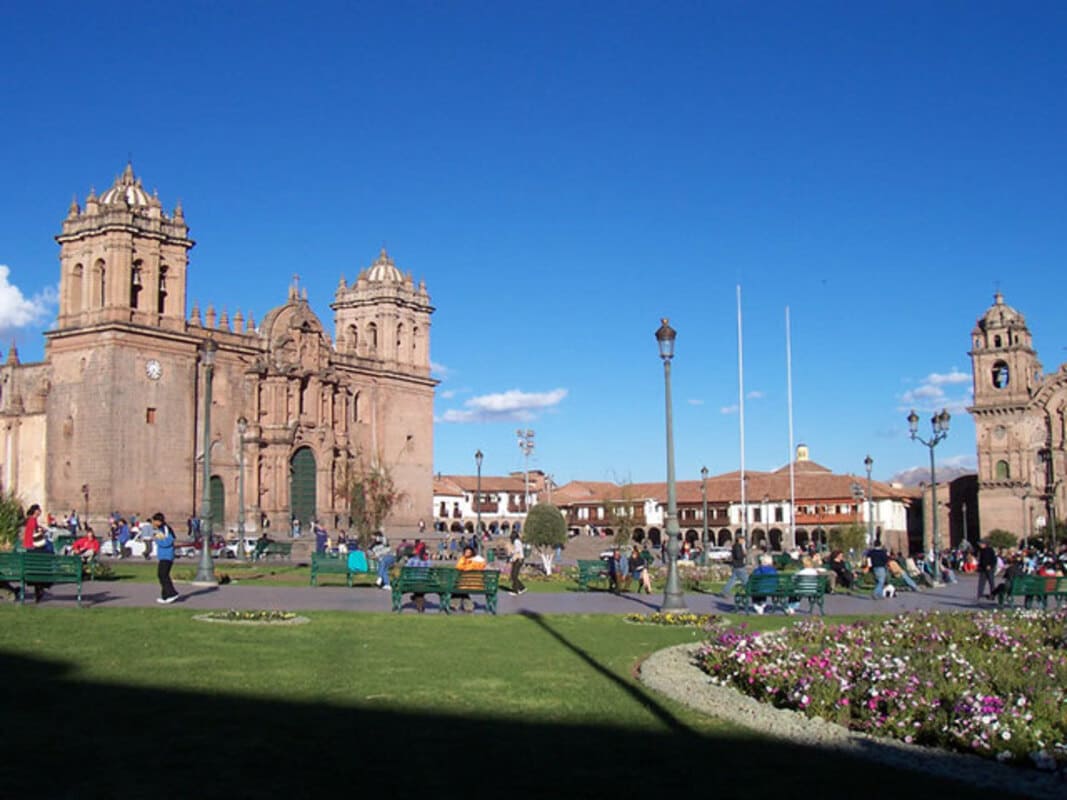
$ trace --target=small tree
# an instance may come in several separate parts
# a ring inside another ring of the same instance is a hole
[[[1013,548],[1017,545],[1018,537],[1013,533],[999,528],[991,531],[985,537],[989,545],[997,549],[1008,549]]]
[[[6,549],[12,547],[20,532],[19,529],[24,513],[21,501],[11,490],[0,494],[0,545]]]
[[[613,529],[615,545],[622,547],[630,543],[634,531],[632,489],[630,482],[623,482],[616,497],[603,497],[603,504],[605,515],[605,526]]]
[[[834,528],[830,530],[828,540],[829,545],[832,550],[840,550],[846,553],[850,552],[861,553],[865,550],[867,532],[863,526],[854,523],[842,528]]]
[[[357,534],[361,546],[366,547],[369,543],[371,536],[380,530],[383,523],[396,506],[404,498],[404,493],[396,488],[390,469],[386,466],[376,462],[366,466],[360,466],[349,476],[348,485],[349,511],[351,523]]]
[[[561,546],[566,542],[567,528],[565,518],[556,506],[545,503],[539,503],[530,509],[523,527],[523,537],[526,542],[535,548],[541,558],[546,574],[551,575],[556,548]]]

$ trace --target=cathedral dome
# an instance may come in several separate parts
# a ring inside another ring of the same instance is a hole
[[[384,248],[383,247],[377,259],[368,269],[365,274],[367,280],[374,282],[403,282],[404,278],[402,274]]]
[[[979,328],[986,330],[993,328],[1018,327],[1025,327],[1026,323],[1023,315],[1015,309],[1004,302],[1003,296],[998,290],[994,297],[994,303],[985,313],[978,323]]]
[[[99,201],[103,206],[123,201],[130,206],[153,206],[153,199],[143,188],[140,180],[134,175],[132,164],[128,163],[122,175],[116,178],[115,184],[100,196]]]

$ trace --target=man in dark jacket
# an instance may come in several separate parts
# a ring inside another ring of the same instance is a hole
[[[994,578],[997,562],[996,552],[991,548],[986,540],[980,540],[979,545],[977,569],[978,577],[977,600],[981,600],[984,595],[993,600]]]
[[[731,561],[732,573],[727,583],[722,590],[722,596],[728,597],[733,586],[738,583],[745,587],[748,577],[746,568],[747,562],[747,552],[745,546],[745,538],[744,533],[738,533],[731,551]]]

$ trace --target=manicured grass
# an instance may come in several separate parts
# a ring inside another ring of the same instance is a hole
[[[5,744],[4,795],[80,797],[265,797],[338,791],[385,793],[389,796],[560,797],[607,794],[634,797],[665,791],[763,798],[794,791],[815,776],[833,776],[834,785],[863,787],[864,798],[912,796],[920,776],[882,769],[874,782],[869,765],[810,748],[780,744],[696,714],[645,690],[632,678],[636,662],[649,652],[699,636],[694,630],[633,625],[611,616],[427,617],[311,612],[308,626],[246,627],[197,623],[186,609],[60,609],[0,606],[0,720],[12,735]],[[950,797],[977,796],[979,792],[922,777],[923,790]],[[759,618],[751,626],[763,628],[784,624],[782,619]],[[74,761],[74,752],[92,752],[89,762]]]

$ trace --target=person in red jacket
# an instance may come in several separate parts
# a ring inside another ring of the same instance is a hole
[[[23,533],[22,542],[23,546],[27,551],[32,550],[43,549],[47,543],[45,534],[46,528],[40,523],[41,507],[37,504],[32,504],[29,509]]]
[[[100,541],[96,538],[95,533],[91,527],[86,524],[85,531],[85,535],[77,539],[73,544],[72,551],[75,555],[79,555],[86,562],[91,561],[99,554],[100,548]]]

